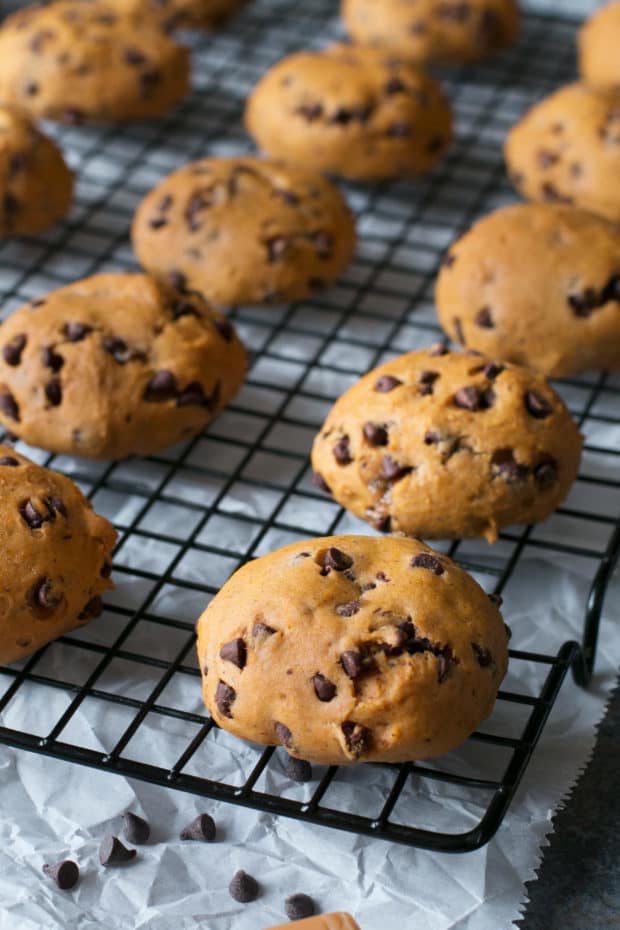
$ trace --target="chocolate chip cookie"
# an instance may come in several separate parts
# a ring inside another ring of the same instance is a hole
[[[478,61],[514,43],[519,27],[519,10],[516,0],[467,0],[461,3],[449,0],[383,0],[380,4],[374,0],[342,0],[342,13],[347,29],[355,41],[380,46],[414,61],[425,63],[458,64]]]
[[[197,622],[198,657],[203,679],[203,695],[209,711],[219,725],[238,736],[259,743],[284,746],[291,755],[316,763],[393,762],[424,759],[446,753],[465,740],[491,711],[507,666],[507,633],[497,606],[470,576],[449,559],[416,540],[392,537],[337,536],[298,542],[244,565],[220,590]]]
[[[486,216],[450,248],[437,281],[436,304],[441,325],[451,339],[494,358],[526,365],[550,376],[569,376],[586,370],[620,369],[620,230],[612,223],[571,206],[552,204],[527,204],[507,207]]]
[[[239,158],[209,158],[189,164],[171,174],[147,195],[137,211],[132,230],[134,249],[141,264],[152,275],[183,290],[198,291],[219,306],[281,302],[302,298],[329,285],[349,263],[355,248],[355,222],[340,191],[314,171],[267,159],[243,157]]]
[[[618,59],[618,46],[620,42],[620,2],[616,1],[605,5],[589,18],[580,31],[578,38],[579,58],[579,66],[581,77],[592,89],[605,93],[620,93],[620,63]]]
[[[352,513],[386,532],[391,530],[428,538],[484,537],[495,542],[500,528],[513,523],[533,523],[547,518],[566,496],[578,472],[582,439],[565,405],[542,376],[524,368],[499,363],[474,353],[452,353],[440,345],[400,356],[367,374],[336,401],[313,445],[312,461],[317,483]]]
[[[247,103],[245,117],[247,129],[260,147],[271,155],[281,157],[353,180],[361,181],[420,174],[429,170],[445,152],[452,135],[452,120],[450,106],[439,85],[414,65],[398,59],[390,53],[368,47],[333,45],[321,51],[304,51],[286,57],[268,71],[256,86]]]
[[[114,3],[59,0],[46,6],[28,7],[8,17],[0,28],[0,98],[3,102],[18,105],[34,116],[76,124],[88,121],[114,122],[157,118],[171,108],[187,93],[189,82],[189,57],[186,49],[176,44],[148,17],[121,12]]]
[[[69,478],[35,464],[6,445],[0,445],[0,541],[2,552],[0,567],[0,664],[6,664],[28,656],[47,643],[98,616],[102,610],[101,595],[111,586],[111,552],[117,535],[107,520],[93,512],[91,504]]]
[[[23,112],[15,108],[0,106],[0,236],[35,234],[44,231],[64,216],[70,208],[73,191],[73,176],[56,144],[40,132]]]
[[[604,97],[582,84],[572,84],[562,88],[533,107],[509,133],[505,147],[505,157],[511,180],[519,192],[531,200],[573,204],[617,222],[620,218],[620,186],[616,183],[620,172],[620,94]]]
[[[164,29],[169,32],[179,28],[193,28],[211,30],[215,28],[231,16],[245,4],[248,0],[113,0],[118,8],[147,16],[157,23]]]
[[[230,323],[197,296],[185,297],[166,292],[145,275],[102,274],[71,284],[19,309],[0,326],[0,424],[29,443],[52,451],[99,459],[113,459],[133,454],[146,454],[199,433],[236,393],[245,376],[246,354]]]

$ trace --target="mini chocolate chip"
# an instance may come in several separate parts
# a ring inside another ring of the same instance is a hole
[[[265,241],[265,245],[267,250],[268,261],[272,264],[282,257],[288,248],[289,240],[283,236],[275,236]]]
[[[229,893],[234,900],[240,903],[249,903],[257,899],[260,893],[260,886],[254,877],[242,870],[238,870],[234,875],[229,885]]]
[[[315,904],[312,898],[306,894],[302,893],[296,893],[286,898],[284,904],[285,912],[290,921],[299,921],[313,916],[316,909]]]
[[[502,606],[503,600],[501,595],[494,593],[489,593],[488,596],[489,600],[498,607]]]
[[[529,470],[528,466],[518,463],[515,458],[514,452],[511,448],[495,450],[491,458],[492,473],[499,476],[504,480],[511,483],[526,480],[529,474]]]
[[[21,357],[24,347],[25,348],[27,339],[25,334],[18,334],[8,343],[2,348],[2,355],[6,363],[13,367],[20,365]]]
[[[351,721],[344,721],[341,726],[347,748],[351,754],[357,758],[365,751],[369,748],[370,738],[370,731],[364,726]]]
[[[373,523],[376,529],[381,532],[387,533],[391,531],[391,515],[386,515],[379,518]]]
[[[28,526],[32,529],[39,529],[45,521],[46,518],[39,512],[31,500],[27,500],[20,505],[19,510],[21,516]]]
[[[558,478],[558,466],[556,461],[552,457],[547,457],[534,468],[534,476],[536,483],[541,490],[546,490],[554,485]]]
[[[477,325],[483,328],[494,328],[495,325],[489,307],[485,307],[478,311],[474,319]]]
[[[324,569],[329,570],[333,570],[337,572],[343,572],[350,568],[354,560],[336,547],[329,547],[323,555],[322,562]]]
[[[382,460],[381,471],[381,476],[391,482],[397,482],[413,471],[413,467],[402,465],[390,456],[389,455],[385,455]]]
[[[280,722],[274,722],[274,730],[279,743],[286,748],[291,748],[293,740],[293,735],[289,728],[284,724]]]
[[[541,395],[534,391],[528,391],[524,396],[524,403],[527,410],[534,418],[543,419],[552,414],[552,408],[549,402]]]
[[[485,648],[474,642],[471,642],[471,647],[481,668],[490,666],[493,662],[492,654]]]
[[[335,684],[319,672],[313,676],[312,681],[317,698],[322,702],[329,702],[336,696],[337,688]]]
[[[557,163],[559,159],[559,155],[547,149],[540,149],[537,153],[537,161],[540,168],[544,170]]]
[[[78,342],[82,340],[93,331],[93,327],[89,325],[78,322],[69,322],[65,324],[63,332],[66,338],[71,342]]]
[[[385,93],[389,95],[405,92],[406,88],[404,84],[400,79],[396,77],[391,77],[384,87]]]
[[[147,385],[144,394],[144,400],[148,402],[162,402],[175,398],[177,393],[177,383],[174,375],[170,370],[162,369],[153,375]]]
[[[3,208],[5,213],[10,217],[10,215],[15,214],[18,210],[20,205],[18,200],[14,195],[10,193],[6,193],[3,198]]]
[[[123,834],[126,840],[135,845],[140,845],[144,844],[148,841],[150,834],[150,825],[145,819],[127,810],[123,816]]]
[[[236,690],[221,680],[218,683],[215,694],[215,702],[218,709],[222,716],[232,719],[233,716],[231,708],[236,698]]]
[[[79,867],[73,860],[64,860],[52,865],[44,864],[42,868],[43,873],[52,879],[60,890],[69,890],[75,886],[79,879]]]
[[[485,376],[490,380],[494,380],[506,369],[503,365],[492,362],[485,364],[483,371]]]
[[[158,216],[160,217],[154,217],[149,220],[149,224],[150,228],[156,230],[164,227],[168,225],[168,220],[164,217]]]
[[[330,259],[332,252],[332,247],[333,243],[332,236],[328,233],[324,231],[318,231],[311,236],[311,237],[319,258],[324,259]]]
[[[312,475],[312,483],[316,488],[329,494],[331,490],[329,486],[321,474],[315,471]]]
[[[106,579],[110,577],[112,572],[112,564],[106,561],[102,566],[100,573],[101,577]]]
[[[0,466],[13,467],[18,467],[20,463],[17,459],[11,456],[5,456],[0,458]]]
[[[312,780],[313,775],[311,764],[305,760],[299,759],[287,754],[287,759],[283,766],[283,769],[286,776],[297,783],[306,783]]]
[[[220,651],[220,659],[230,662],[240,669],[245,667],[247,659],[247,653],[245,641],[239,637],[223,645]]]
[[[0,395],[0,411],[13,420],[19,422],[20,418],[19,411],[19,407],[13,395],[9,392],[6,392]]]
[[[60,379],[56,378],[52,378],[46,383],[44,390],[47,399],[52,406],[59,406],[62,401],[62,388]]]
[[[350,442],[349,437],[345,436],[335,443],[332,449],[333,456],[338,464],[344,466],[350,464],[353,460],[350,454]]]
[[[211,407],[211,398],[207,397],[202,386],[199,382],[192,382],[177,395],[177,406],[198,406]]]
[[[336,608],[336,613],[340,616],[348,618],[356,614],[361,609],[361,601],[355,600],[350,602],[337,605]]]
[[[253,637],[262,636],[270,636],[275,634],[276,630],[268,625],[262,622],[257,622],[253,625],[252,632]]]
[[[418,376],[418,383],[425,384],[433,384],[440,376],[439,372],[430,370],[423,370]]]
[[[387,393],[402,385],[402,381],[395,377],[390,375],[383,375],[375,382],[374,389],[375,392],[383,393]]]
[[[146,56],[138,49],[134,47],[128,47],[123,50],[123,57],[126,63],[132,66],[138,66],[144,64],[146,61]]]
[[[183,828],[180,834],[180,839],[185,840],[205,842],[214,842],[216,835],[216,824],[212,817],[206,813],[201,813],[193,821]]]
[[[452,652],[449,646],[445,646],[441,651],[437,653],[438,667],[438,682],[441,684],[446,678],[453,660]]]
[[[440,434],[435,431],[427,431],[424,438],[424,444],[429,445],[438,444],[441,439]]]
[[[132,860],[136,855],[136,849],[129,849],[116,837],[110,834],[104,838],[99,848],[99,860],[102,865],[105,866],[118,864]]]
[[[155,86],[161,82],[162,76],[161,72],[158,69],[150,68],[140,73],[139,78],[139,82],[144,96],[150,95]]]
[[[323,114],[323,106],[319,103],[312,103],[308,104],[303,104],[298,107],[295,112],[304,117],[308,122],[312,122],[318,119],[320,119]]]
[[[421,567],[432,571],[439,576],[445,572],[445,568],[441,561],[435,556],[430,553],[423,552],[416,555],[412,558],[410,563],[411,567]]]
[[[462,325],[460,318],[454,316],[453,320],[453,324],[457,340],[462,346],[466,346],[466,342]]]
[[[45,502],[52,521],[55,519],[56,513],[60,513],[65,518],[67,518],[67,512],[65,504],[60,497],[56,495],[49,496]]]
[[[349,678],[356,679],[362,673],[364,666],[363,658],[360,652],[353,650],[347,650],[341,654],[340,661],[345,672]]]
[[[177,270],[173,270],[168,273],[168,280],[172,288],[180,292],[185,292],[187,288],[187,280],[186,275],[182,272]]]
[[[387,430],[384,426],[370,422],[366,422],[363,427],[363,433],[367,441],[374,446],[385,446],[389,443],[389,438]]]
[[[29,592],[29,599],[35,608],[47,612],[53,611],[58,605],[62,599],[62,595],[52,596],[52,580],[46,577],[41,577],[34,583]]]
[[[100,615],[103,609],[103,603],[101,597],[97,595],[87,602],[85,606],[78,616],[79,620],[83,621],[96,618]]]
[[[24,87],[24,91],[27,96],[35,96],[39,91],[39,85],[33,81],[28,81]]]
[[[233,339],[234,335],[234,330],[232,325],[228,320],[221,318],[217,318],[213,320],[214,326],[225,341],[230,343]]]
[[[410,136],[411,132],[411,125],[404,121],[395,121],[388,127],[386,135],[390,138],[406,138]]]
[[[50,368],[53,372],[57,372],[64,366],[64,358],[51,347],[45,347],[42,351],[42,362],[45,367]]]
[[[457,407],[474,412],[488,409],[492,404],[494,397],[488,392],[482,391],[477,386],[469,385],[458,389],[454,396],[454,402]]]

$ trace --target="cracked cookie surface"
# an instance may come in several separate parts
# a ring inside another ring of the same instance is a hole
[[[582,84],[571,84],[560,89],[531,108],[508,134],[504,150],[507,167],[512,183],[523,196],[531,200],[572,204],[614,221],[620,220],[620,188],[616,182],[620,172],[620,93],[608,96],[598,94]]]
[[[46,6],[28,7],[9,16],[0,27],[0,100],[21,107],[32,116],[57,120],[72,124],[152,119],[160,116],[173,107],[187,92],[189,84],[189,57],[186,49],[176,44],[148,17],[121,12],[116,4],[82,2],[78,0],[59,0]]]
[[[34,463],[8,446],[0,444],[0,544],[2,548],[2,561],[0,565],[0,665],[26,657],[47,643],[98,616],[102,609],[101,596],[111,586],[111,552],[117,535],[108,521],[94,512],[90,503],[71,479]]]
[[[269,70],[255,87],[246,104],[245,121],[249,132],[260,147],[269,154],[353,180],[366,180],[415,175],[428,171],[443,155],[452,138],[452,119],[450,106],[439,85],[416,66],[377,49],[336,44],[321,51],[304,51],[286,57]]]
[[[53,451],[93,458],[118,458],[131,454],[146,454],[199,433],[236,393],[245,377],[246,354],[230,323],[195,294],[188,298],[166,292],[145,275],[102,274],[71,284],[20,308],[0,326],[0,424],[29,443]]]
[[[449,248],[436,284],[437,313],[443,329],[451,339],[494,358],[530,366],[548,376],[568,376],[587,370],[620,369],[620,232],[614,224],[574,207],[552,204],[523,204],[502,208],[483,218]]]
[[[290,754],[314,762],[330,764],[377,761],[393,762],[427,758],[445,753],[463,741],[491,711],[507,666],[507,632],[496,603],[457,564],[414,539],[337,536],[298,542],[246,564],[230,578],[197,621],[198,657],[203,677],[203,696],[216,723],[238,736],[261,743],[284,746]]]
[[[373,0],[343,0],[341,10],[346,27],[355,41],[383,47],[412,60],[423,63],[456,64],[478,61],[513,43],[517,36],[519,25],[519,10],[516,0],[418,0],[382,0],[381,4]]]
[[[474,353],[453,353],[440,346],[400,356],[366,375],[337,400],[313,444],[312,461],[317,483],[347,509],[384,532],[393,531],[427,538],[484,537],[494,542],[499,529],[507,524],[537,522],[549,516],[565,497],[578,472],[582,440],[566,406],[542,376],[526,368],[497,363]]]
[[[148,194],[136,212],[132,232],[134,248],[142,267],[163,282],[186,291],[198,291],[217,305],[232,306],[247,303],[275,303],[302,298],[329,285],[350,262],[356,245],[354,219],[341,193],[318,173],[270,159],[243,158],[209,158],[188,164],[170,175]]]

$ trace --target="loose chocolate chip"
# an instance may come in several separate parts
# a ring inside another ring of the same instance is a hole
[[[370,422],[366,422],[363,427],[363,433],[367,441],[374,446],[385,446],[389,443],[389,438],[387,430],[384,426]]]
[[[479,665],[483,668],[490,666],[493,662],[492,654],[485,648],[474,642],[471,642],[471,647],[475,655]]]
[[[227,718],[232,719],[232,706],[236,698],[236,690],[221,680],[218,683],[215,694],[215,702],[220,713]]]
[[[404,383],[394,376],[386,375],[382,375],[376,382],[374,386],[374,392],[387,393],[402,385]]]
[[[330,547],[324,552],[322,560],[322,565],[325,570],[332,570],[338,572],[343,572],[350,568],[354,560],[336,547]]]
[[[253,625],[252,632],[253,637],[264,636],[270,636],[275,634],[276,630],[268,625],[262,622],[257,622]]]
[[[357,758],[369,748],[370,738],[370,732],[365,726],[349,721],[344,721],[341,726],[347,748],[352,755]]]
[[[361,609],[361,602],[357,600],[346,603],[337,605],[336,608],[336,613],[340,616],[348,618],[356,614]]]
[[[447,355],[450,351],[446,345],[442,343],[436,343],[430,347],[428,351],[429,356],[434,357],[439,357]]]
[[[15,399],[11,393],[7,392],[0,394],[0,411],[13,420],[19,422],[20,418],[18,405]]]
[[[267,250],[268,261],[271,263],[277,262],[281,258],[282,258],[288,247],[289,241],[285,236],[275,236],[265,241],[265,246]]]
[[[42,362],[45,367],[50,368],[53,372],[57,372],[64,366],[64,358],[51,347],[45,347],[42,351]]]
[[[34,583],[29,592],[29,599],[35,609],[48,613],[52,612],[58,605],[62,599],[62,595],[52,596],[52,580],[46,577],[41,577]]]
[[[439,559],[430,553],[423,552],[416,555],[412,558],[410,563],[411,567],[421,567],[432,571],[439,576],[445,572],[445,567]]]
[[[292,921],[299,921],[313,916],[316,909],[313,899],[309,896],[303,893],[297,893],[285,898],[284,907],[287,917]]]
[[[340,465],[345,466],[351,463],[353,460],[350,454],[350,442],[349,437],[345,436],[336,443],[334,445],[332,449],[333,455],[336,461]]]
[[[146,57],[140,50],[134,47],[126,47],[123,52],[123,57],[126,63],[132,66],[140,66],[146,62]]]
[[[245,641],[239,637],[223,645],[220,651],[220,659],[230,662],[240,669],[245,667],[247,659],[247,653]]]
[[[469,385],[458,389],[454,396],[454,402],[456,406],[462,409],[466,409],[472,412],[480,411],[488,409],[492,405],[494,398],[493,392],[483,391],[473,385]]]
[[[147,843],[150,835],[150,825],[146,820],[137,815],[132,812],[127,811],[123,816],[123,834],[126,840],[135,845],[141,845]]]
[[[5,456],[0,458],[0,466],[13,467],[19,467],[19,461],[15,458],[11,456]]]
[[[527,410],[534,418],[543,419],[552,414],[552,408],[549,402],[541,395],[534,391],[527,391],[524,397],[524,403]]]
[[[2,348],[2,355],[6,363],[11,366],[14,367],[19,365],[21,361],[21,356],[27,340],[25,334],[18,334],[8,343]]]
[[[288,756],[283,766],[284,772],[288,778],[298,783],[306,783],[312,780],[313,774],[311,764],[304,760],[298,759],[292,756]]]
[[[312,681],[317,698],[323,702],[329,702],[334,698],[337,692],[337,688],[335,684],[319,672],[313,676]]]
[[[60,890],[69,890],[75,886],[79,879],[79,867],[73,860],[64,860],[52,865],[44,864],[42,869],[43,873],[52,879]]]
[[[40,528],[46,519],[37,509],[31,500],[27,500],[19,506],[19,511],[22,518],[31,529],[36,529]]]
[[[457,340],[460,344],[464,346],[466,342],[462,325],[460,318],[454,316],[453,320],[453,324]]]
[[[148,402],[163,402],[175,398],[177,394],[177,383],[174,375],[170,370],[162,369],[154,374],[147,385],[144,394],[144,400]]]
[[[400,480],[413,471],[413,467],[402,465],[390,456],[389,455],[385,455],[382,460],[381,471],[381,476],[387,480],[394,483]]]
[[[501,477],[504,480],[510,483],[526,480],[529,474],[529,470],[528,466],[518,463],[515,458],[514,451],[509,448],[496,450],[492,455],[491,459],[492,475]]]
[[[318,489],[327,493],[331,493],[331,489],[321,474],[315,471],[312,475],[312,484]]]
[[[483,371],[485,376],[490,380],[494,380],[506,369],[503,365],[491,362],[485,365]]]
[[[64,336],[71,342],[78,342],[82,340],[93,331],[93,327],[89,325],[78,322],[67,322],[64,327]]]
[[[260,886],[254,877],[242,870],[238,870],[234,875],[229,885],[229,893],[234,900],[240,903],[249,903],[257,899],[260,893]]]
[[[62,388],[60,380],[57,378],[52,378],[47,383],[44,389],[47,400],[53,406],[59,406],[62,401]]]
[[[492,317],[490,309],[488,307],[484,307],[476,314],[475,318],[475,322],[479,327],[486,328],[494,328],[495,325]]]
[[[107,835],[101,843],[99,850],[99,857],[100,863],[104,866],[120,864],[132,860],[136,855],[136,850],[127,848],[118,838],[112,835]]]
[[[286,748],[292,748],[293,737],[292,733],[286,725],[280,722],[274,722],[274,730],[279,743]]]
[[[488,596],[489,600],[498,607],[502,606],[503,598],[498,594],[494,593],[490,593]]]
[[[180,839],[185,840],[207,842],[214,842],[216,835],[216,823],[208,813],[204,813],[197,816],[193,821],[183,828],[180,834]]]
[[[344,670],[348,677],[354,680],[359,677],[363,670],[364,666],[364,662],[363,657],[360,652],[353,650],[347,650],[341,654],[340,661]]]
[[[534,468],[534,476],[537,486],[542,490],[548,489],[554,485],[558,478],[558,466],[556,461],[552,457],[547,457]]]
[[[100,615],[103,609],[103,603],[100,596],[96,596],[89,600],[81,612],[78,616],[79,620],[83,621],[96,618]]]

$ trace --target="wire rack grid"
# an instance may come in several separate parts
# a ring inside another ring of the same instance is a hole
[[[550,568],[577,563],[586,583],[583,643],[565,642],[544,653],[518,649],[519,629],[515,630],[511,677],[500,694],[494,718],[463,749],[435,763],[317,769],[309,785],[294,785],[282,775],[282,750],[247,747],[216,728],[202,708],[192,623],[228,576],[244,561],[305,536],[351,531],[371,532],[311,486],[308,456],[310,442],[334,399],[369,368],[400,352],[430,344],[440,336],[432,305],[433,278],[445,248],[477,217],[512,198],[504,177],[500,145],[507,129],[533,101],[573,76],[574,23],[567,19],[528,16],[518,48],[476,69],[443,76],[457,114],[457,142],[434,174],[421,182],[346,189],[359,220],[360,248],[353,264],[329,293],[291,306],[236,311],[232,317],[254,357],[248,380],[237,399],[201,437],[147,459],[95,464],[25,449],[36,460],[71,475],[120,532],[115,559],[115,589],[100,620],[52,644],[21,664],[0,671],[0,743],[264,811],[435,850],[466,851],[486,843],[502,822],[569,668],[583,685],[592,673],[600,613],[620,547],[619,378],[599,374],[565,381],[558,385],[587,438],[582,472],[565,506],[542,527],[514,527],[502,532],[497,546],[461,540],[443,547],[491,591],[525,583],[520,569],[542,561]],[[126,270],[134,267],[127,236],[132,213],[145,192],[173,168],[197,156],[250,150],[240,122],[244,98],[264,69],[310,37],[316,45],[340,34],[328,0],[299,5],[289,0],[258,0],[219,34],[194,41],[194,91],[176,112],[155,125],[102,129],[52,128],[79,174],[77,202],[69,220],[45,236],[0,244],[0,284],[4,314],[47,290],[99,270]],[[521,685],[520,667],[536,685]]]

